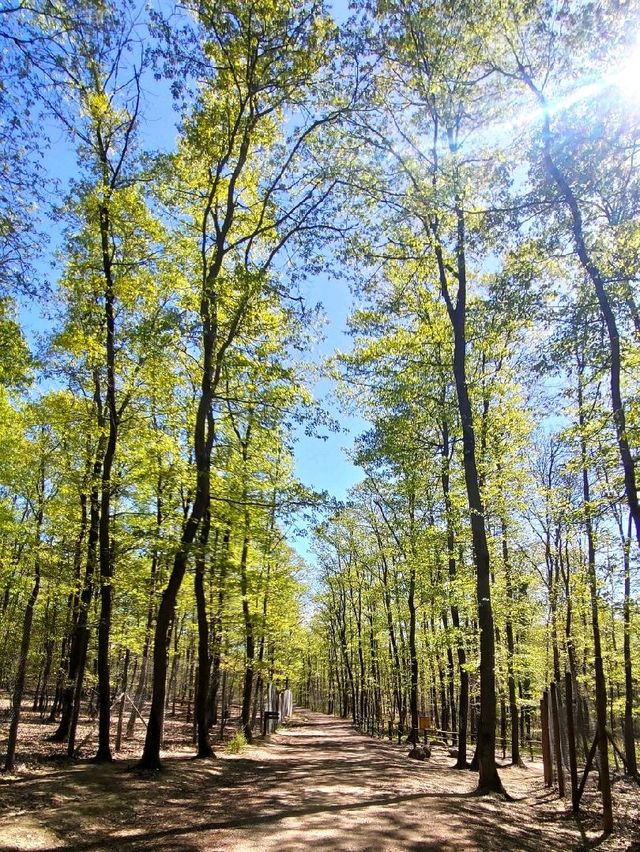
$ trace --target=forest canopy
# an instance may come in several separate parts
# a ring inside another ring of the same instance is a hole
[[[545,693],[562,725],[564,759],[597,750],[606,829],[611,829],[610,758],[637,776],[640,512],[638,500],[640,320],[637,285],[640,267],[640,10],[636,2],[359,1],[332,9],[314,0],[232,0],[143,5],[125,0],[20,0],[0,5],[0,687],[9,699],[6,769],[16,762],[21,705],[28,698],[54,740],[76,754],[79,718],[95,713],[97,760],[112,760],[115,699],[130,696],[129,738],[142,717],[146,727],[140,766],[158,768],[165,714],[176,700],[188,701],[198,756],[212,756],[213,727],[233,703],[245,738],[252,739],[269,685],[293,688],[297,702],[342,715],[373,734],[392,724],[415,741],[421,715],[457,747],[457,765],[479,770],[479,790],[504,792],[496,764],[496,747],[518,764],[525,745],[544,740]],[[345,494],[322,494],[295,475],[296,438],[336,426],[349,413],[367,422],[348,452],[361,480]],[[323,320],[309,300],[309,286],[350,288],[349,347],[322,361],[314,355]],[[314,399],[317,374],[331,381],[333,397]],[[305,523],[311,546],[300,555],[295,534]]]

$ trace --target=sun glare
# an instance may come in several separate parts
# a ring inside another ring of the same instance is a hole
[[[625,99],[640,103],[640,34],[638,34],[634,42],[620,65],[611,75],[609,79],[619,90],[621,94]]]

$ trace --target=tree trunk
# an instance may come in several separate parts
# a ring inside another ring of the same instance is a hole
[[[162,595],[157,618],[154,639],[153,670],[153,692],[143,754],[138,765],[140,769],[155,770],[161,768],[160,753],[166,695],[166,681],[169,645],[171,633],[175,617],[175,609],[179,590],[185,573],[190,552],[204,509],[202,498],[200,504],[194,507],[183,531],[180,547],[176,553],[169,581]]]
[[[562,754],[562,746],[560,728],[560,713],[558,697],[558,686],[557,682],[553,681],[550,688],[554,754],[556,769],[556,774],[558,786],[558,790],[560,798],[564,798],[565,793],[564,786],[564,774]]]
[[[551,742],[549,720],[549,694],[545,688],[540,707],[542,749],[544,777],[545,787],[551,787],[553,783],[553,767],[551,751]]]
[[[392,657],[393,683],[396,704],[400,718],[400,722],[404,723],[402,712],[402,671],[395,630],[392,609],[391,594],[388,579],[388,564],[380,533],[376,525],[374,529],[378,545],[381,567],[381,577],[383,589],[383,599]]]
[[[241,591],[242,595],[242,608],[245,631],[245,653],[246,657],[241,712],[241,724],[247,742],[251,742],[252,738],[251,723],[251,703],[253,683],[255,650],[253,620],[249,608],[247,567],[249,540],[249,512],[245,509],[245,526],[241,553],[240,566]]]
[[[60,651],[60,662],[56,682],[55,693],[48,721],[54,722],[63,703],[63,698],[67,673],[70,665],[69,652],[76,629],[80,610],[81,598],[81,572],[84,549],[84,542],[87,530],[88,521],[87,504],[87,495],[84,490],[85,484],[83,483],[83,489],[80,494],[80,502],[81,510],[80,525],[74,551],[74,586],[67,599],[67,612],[65,620],[65,628]],[[92,466],[89,459],[88,471],[90,474]]]
[[[476,577],[476,590],[480,636],[480,707],[477,748],[479,776],[478,793],[505,792],[498,774],[495,755],[496,723],[495,654],[494,622],[491,599],[491,581],[490,560],[485,525],[484,507],[479,486],[472,408],[466,381],[466,276],[464,211],[458,198],[456,205],[457,232],[456,237],[456,259],[458,292],[455,306],[453,305],[448,287],[447,271],[435,224],[436,254],[442,292],[445,299],[454,337],[454,374],[463,441],[463,465],[470,517]]]
[[[625,688],[624,733],[625,755],[625,769],[628,775],[636,776],[638,771],[636,753],[633,717],[633,702],[634,696],[632,670],[631,645],[631,575],[630,571],[629,536],[624,545],[624,587],[623,624],[624,630],[623,649]]]
[[[525,76],[525,81],[541,102],[544,109],[543,156],[546,171],[556,185],[563,201],[571,213],[572,233],[578,259],[593,285],[609,339],[610,369],[610,384],[612,415],[615,427],[621,464],[623,469],[625,494],[635,530],[637,543],[640,548],[640,508],[634,463],[628,440],[625,411],[621,390],[621,355],[620,338],[616,320],[606,288],[603,274],[591,255],[587,246],[581,212],[577,199],[565,175],[554,160],[551,145],[551,134],[549,112],[543,96],[537,89],[530,78]]]
[[[513,624],[512,607],[514,603],[514,597],[507,537],[507,522],[503,517],[501,523],[502,545],[502,553],[505,572],[506,593],[508,604],[508,608],[506,620],[506,628],[508,663],[508,691],[511,727],[511,763],[518,766],[522,765],[519,748],[519,715],[516,694],[516,683],[514,669],[514,662],[515,646]]]
[[[603,832],[610,833],[613,829],[611,786],[609,770],[608,740],[606,730],[607,698],[601,646],[598,607],[595,542],[592,523],[592,513],[590,497],[590,487],[587,462],[588,457],[585,433],[585,415],[584,410],[581,360],[578,354],[578,412],[580,432],[585,528],[587,538],[588,562],[588,576],[591,606],[591,619],[594,643],[594,662],[596,693],[596,716],[597,720],[596,735],[598,745],[600,789],[603,803]]]
[[[191,510],[182,531],[180,544],[175,555],[168,583],[162,595],[157,618],[154,639],[153,672],[153,692],[143,754],[138,765],[141,769],[156,770],[160,768],[160,753],[166,695],[166,680],[169,642],[174,621],[178,594],[185,574],[189,557],[202,519],[209,509],[211,452],[215,435],[213,418],[211,410],[213,395],[215,329],[212,325],[209,315],[209,298],[203,293],[202,304],[203,326],[203,360],[201,390],[194,431],[194,446],[196,465],[196,491]]]
[[[121,693],[119,701],[119,709],[118,713],[116,735],[114,749],[116,753],[120,751],[121,747],[122,733],[124,714],[125,703],[128,685],[128,677],[130,658],[130,649],[126,647],[123,667],[123,671],[121,681]]]
[[[577,761],[573,703],[573,684],[571,671],[565,672],[565,684],[567,715],[570,775],[572,794],[572,809],[576,814],[579,810]]]
[[[48,694],[50,673],[51,673],[55,645],[57,614],[57,603],[54,603],[52,613],[49,617],[50,607],[50,600],[48,595],[45,610],[45,629],[47,637],[44,643],[44,660],[41,673],[38,683],[38,688],[34,696],[33,711],[39,711],[43,717],[48,705]]]
[[[98,703],[99,709],[98,748],[95,758],[95,762],[110,762],[112,758],[110,743],[111,698],[109,649],[111,629],[113,598],[112,584],[113,568],[113,555],[110,531],[110,505],[112,465],[115,457],[117,426],[111,426],[105,455],[103,469],[99,530],[100,598],[101,607],[98,628]]]
[[[418,730],[418,678],[419,674],[416,641],[416,621],[415,588],[416,579],[415,572],[415,564],[412,558],[409,568],[409,587],[407,601],[409,613],[409,641],[410,675],[409,707],[410,711],[412,741],[417,740]]]
[[[222,633],[227,570],[229,554],[229,547],[231,532],[231,523],[227,521],[223,536],[220,560],[220,568],[218,576],[218,585],[217,604],[211,627],[212,641],[212,669],[208,702],[208,724],[210,728],[218,722],[217,708],[218,704],[218,694],[220,686],[220,677],[222,654],[223,633]]]
[[[155,597],[159,560],[159,549],[157,544],[155,545],[151,562],[149,595],[144,639],[138,684],[135,694],[135,703],[131,710],[126,729],[126,738],[133,737],[137,717],[142,711],[146,697],[147,688],[148,666],[155,605]],[[158,474],[156,501],[156,539],[160,538],[163,522],[163,486],[162,475]]]
[[[67,682],[62,699],[62,713],[58,728],[50,739],[54,742],[63,742],[70,739],[74,715],[79,704],[83,681],[88,641],[88,614],[93,594],[95,569],[97,565],[100,515],[100,504],[98,482],[101,477],[106,440],[102,431],[104,424],[97,374],[93,374],[96,387],[94,398],[97,412],[97,424],[101,431],[96,450],[93,467],[93,482],[89,497],[89,521],[87,539],[87,554],[84,581],[80,597],[78,613],[70,643]],[[68,744],[69,755],[73,754],[75,742]]]
[[[34,611],[39,594],[41,581],[40,548],[40,538],[44,515],[42,502],[44,498],[44,474],[42,474],[40,500],[36,522],[36,549],[34,565],[34,583],[25,610],[16,677],[12,699],[12,716],[9,731],[6,756],[4,766],[5,770],[10,771],[14,768],[15,755],[25,682]]]
[[[468,769],[467,754],[467,733],[469,690],[469,676],[466,667],[466,654],[463,635],[461,630],[459,610],[455,598],[450,590],[450,610],[456,638],[455,640],[460,682],[459,689],[459,712],[458,716],[457,741],[458,753],[455,768],[460,769]],[[442,425],[442,465],[441,482],[445,502],[447,537],[448,573],[450,585],[450,589],[454,587],[457,575],[457,565],[455,553],[455,533],[453,521],[453,508],[451,503],[449,466],[451,447],[448,425],[445,419]]]
[[[106,375],[105,415],[108,425],[108,433],[102,469],[100,500],[99,543],[100,587],[100,614],[98,628],[98,701],[99,709],[98,748],[95,758],[95,762],[110,762],[112,758],[110,744],[111,698],[110,689],[110,663],[109,654],[113,601],[112,581],[114,556],[111,539],[111,521],[110,510],[113,487],[111,479],[116,452],[121,411],[117,407],[116,368],[115,285],[113,263],[114,250],[110,211],[112,185],[108,152],[103,143],[101,134],[98,129],[96,133],[105,190],[103,198],[99,206],[99,227],[104,288],[105,355]],[[129,134],[134,126],[130,125]]]
[[[195,712],[197,739],[197,758],[208,758],[214,756],[209,737],[207,706],[211,660],[209,654],[209,631],[204,584],[205,564],[205,550],[207,546],[210,528],[210,516],[208,511],[203,521],[199,539],[200,551],[196,560],[194,582],[198,628],[198,663],[196,683]]]

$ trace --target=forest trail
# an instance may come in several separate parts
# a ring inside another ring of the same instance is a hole
[[[509,804],[492,797],[473,797],[476,774],[451,770],[453,762],[445,748],[435,748],[431,760],[421,763],[407,759],[407,747],[372,739],[356,732],[347,721],[299,710],[294,720],[276,734],[235,756],[225,755],[214,761],[197,761],[184,757],[171,757],[159,777],[149,779],[127,770],[124,762],[102,767],[87,762],[35,769],[12,780],[0,781],[0,850],[66,849],[85,850],[274,850],[285,852],[307,849],[340,850],[563,850],[587,848],[601,840],[596,809],[581,825],[566,814],[566,807],[543,787],[539,763],[501,770],[506,788],[520,800]],[[621,835],[598,844],[598,849],[633,849]]]

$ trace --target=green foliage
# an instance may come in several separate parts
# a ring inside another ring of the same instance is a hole
[[[624,639],[638,653],[638,548],[630,537],[609,383],[610,351],[598,301],[572,237],[576,219],[548,174],[551,155],[578,202],[586,249],[601,273],[619,333],[626,436],[635,460],[640,446],[640,321],[638,311],[640,109],[626,97],[615,62],[627,52],[636,3],[587,5],[556,12],[536,3],[356,2],[357,21],[340,33],[321,3],[263,0],[188,3],[168,20],[119,2],[44,2],[5,11],[0,35],[2,188],[0,209],[0,686],[12,684],[21,618],[36,565],[42,576],[28,667],[29,684],[64,682],[68,643],[82,591],[90,590],[88,673],[95,659],[101,577],[93,567],[87,523],[106,505],[114,609],[110,649],[115,689],[126,649],[139,674],[149,656],[157,611],[198,494],[205,494],[208,540],[193,539],[169,643],[171,697],[189,700],[197,658],[194,565],[202,565],[212,678],[233,692],[250,668],[255,686],[293,684],[301,697],[346,713],[401,717],[411,689],[449,725],[465,673],[476,705],[480,637],[462,428],[454,371],[456,303],[464,295],[465,367],[491,573],[499,702],[517,682],[517,708],[533,716],[543,686],[569,668],[589,703],[594,655],[585,526],[592,519],[596,545],[597,605],[614,728],[625,709]],[[296,283],[320,264],[331,264],[354,286],[350,351],[333,355],[328,366],[343,406],[369,423],[351,451],[363,479],[316,529],[315,577],[289,544],[300,510],[319,501],[294,475],[294,428],[314,415],[307,353],[315,340]],[[28,186],[48,145],[18,113],[28,102],[64,137],[78,168],[42,209],[61,230],[56,271],[39,341],[20,327],[26,271],[47,248],[34,227],[39,186]],[[179,116],[176,145],[160,155],[142,149],[155,143],[145,111],[154,75],[167,77]],[[108,483],[101,482],[105,448],[113,423],[108,392],[116,401],[117,443]],[[639,720],[636,684],[631,715]]]
[[[32,358],[20,327],[15,319],[12,304],[7,298],[0,298],[0,386],[7,388],[26,385],[30,377],[32,366]]]
[[[227,752],[231,754],[239,754],[247,745],[247,741],[243,731],[236,731],[233,736],[227,744],[226,747]]]

